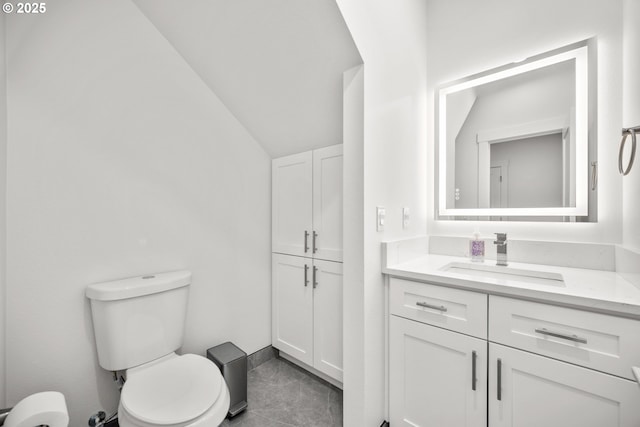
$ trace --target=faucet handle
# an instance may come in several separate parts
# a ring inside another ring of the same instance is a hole
[[[505,244],[507,240],[507,233],[493,233],[496,235],[497,239],[498,240],[494,241],[494,244]]]

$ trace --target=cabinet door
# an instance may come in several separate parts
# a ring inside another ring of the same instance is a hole
[[[392,426],[486,427],[487,396],[486,391],[487,341],[482,340],[395,316],[390,316],[390,420]],[[475,385],[473,380],[475,372]]]
[[[341,382],[343,373],[343,317],[342,312],[343,306],[342,263],[318,260],[314,260],[315,287],[314,292],[314,360],[313,366],[320,371]]]
[[[311,279],[313,263],[311,259],[307,258],[277,254],[272,254],[272,346],[292,356],[309,365],[313,364],[313,290]]]
[[[635,382],[523,351],[491,343],[489,349],[489,426],[494,427],[538,427],[542,426],[575,427],[640,427],[640,388]]]
[[[343,149],[342,145],[336,145],[313,151],[313,228],[314,232],[313,241],[313,256],[320,259],[336,261],[343,261],[343,226],[342,222],[343,210]]]
[[[303,256],[311,256],[312,230],[312,152],[306,152],[273,160],[272,166],[272,252]]]

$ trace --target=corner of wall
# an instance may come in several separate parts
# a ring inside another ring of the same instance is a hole
[[[6,307],[7,303],[6,298],[6,273],[6,175],[7,153],[7,138],[6,83],[5,28],[5,17],[4,14],[0,16],[0,407],[4,408],[6,405],[6,378],[5,349]]]

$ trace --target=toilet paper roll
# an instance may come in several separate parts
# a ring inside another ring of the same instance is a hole
[[[64,395],[58,392],[49,391],[34,394],[27,397],[20,401],[9,413],[4,423],[4,427],[37,427],[41,426],[56,427],[68,427],[69,418]]]

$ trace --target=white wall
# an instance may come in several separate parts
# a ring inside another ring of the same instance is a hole
[[[552,0],[529,1],[497,0],[478,1],[472,0],[447,1],[441,0],[427,0],[428,84],[429,128],[434,130],[434,88],[438,85],[597,35],[598,74],[597,129],[599,176],[598,223],[503,223],[456,221],[435,221],[433,195],[435,167],[433,155],[434,139],[433,131],[428,133],[429,159],[428,232],[433,235],[470,235],[476,227],[484,234],[503,231],[518,239],[584,241],[616,243],[622,240],[621,213],[622,194],[620,177],[617,172],[617,143],[620,137],[622,60],[621,51],[621,38],[622,0],[568,0],[560,2]]]
[[[363,366],[357,364],[363,354],[365,340],[363,332],[365,307],[362,301],[350,306],[345,304],[360,301],[364,293],[364,120],[364,66],[359,66],[345,71],[343,78],[343,115],[344,119],[343,134],[343,227],[344,264],[343,275],[343,350],[344,363],[348,368],[344,369],[343,382],[345,386],[343,395],[344,409],[350,420],[358,419],[364,415],[364,400],[363,385],[365,380]]]
[[[624,0],[624,67],[623,122],[622,127],[635,127],[640,126],[640,54],[640,26],[637,18],[640,14],[640,0]],[[638,218],[640,211],[640,152],[637,152],[635,164],[631,172],[623,180],[623,243],[626,247],[640,252],[640,225]],[[630,147],[630,139],[628,139],[626,147]]]
[[[6,87],[5,39],[5,21],[4,16],[0,16],[0,408],[6,407],[5,402],[5,349],[6,305],[6,291],[5,287],[6,269],[6,165],[7,136]]]
[[[347,227],[363,227],[362,231],[364,247],[354,248],[356,242],[345,237],[345,265],[350,251],[355,255],[360,251],[361,265],[346,267],[344,282],[351,292],[345,291],[344,306],[356,309],[357,316],[345,316],[344,361],[345,365],[344,426],[379,426],[386,415],[385,376],[385,294],[381,268],[380,240],[425,233],[426,229],[426,123],[426,78],[425,2],[421,0],[403,0],[390,2],[386,0],[337,0],[338,5],[364,62],[364,142],[362,148],[363,199],[362,222],[352,223],[345,222],[345,236],[351,234]],[[375,224],[375,206],[386,206],[387,219],[385,232],[377,234]],[[345,177],[359,172],[357,161],[349,162],[350,141],[345,138]],[[403,206],[410,207],[412,214],[411,226],[406,230],[402,229],[401,215]],[[345,218],[359,216],[348,210],[356,207],[345,204]]]
[[[8,405],[33,392],[54,388],[66,394],[73,426],[85,425],[90,414],[100,409],[115,411],[119,395],[107,372],[98,367],[88,300],[83,296],[86,284],[149,273],[189,268],[193,273],[184,351],[202,354],[209,347],[230,339],[250,354],[270,343],[270,157],[129,0],[100,1],[70,0],[52,5],[44,16],[8,16],[8,121],[7,264],[7,377]]]

